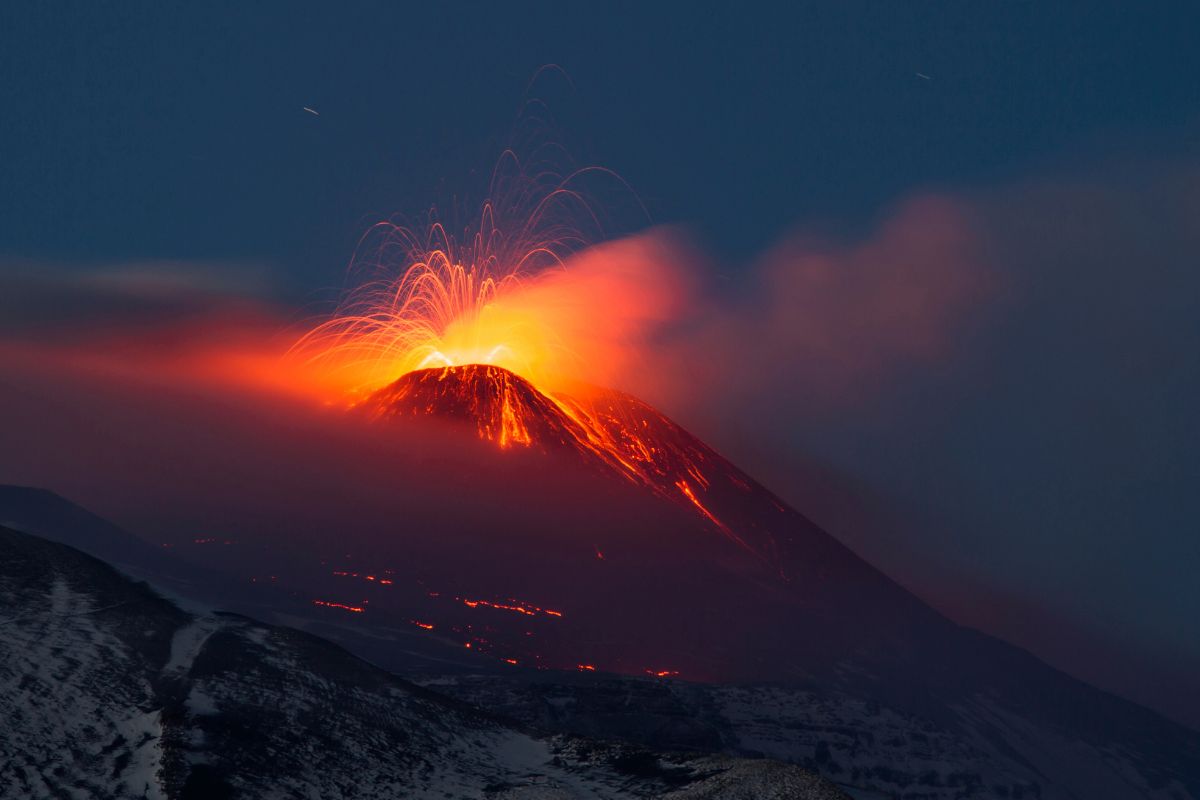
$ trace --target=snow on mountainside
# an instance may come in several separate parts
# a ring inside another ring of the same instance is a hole
[[[791,761],[822,775],[856,797],[916,800],[955,800],[962,798],[1062,799],[1141,798],[1180,800],[1196,796],[1178,779],[1158,772],[1160,753],[1117,744],[1067,738],[1061,731],[1004,713],[985,696],[957,709],[959,720],[941,722],[843,692],[767,685],[711,685],[605,676],[572,676],[559,673],[530,677],[486,675],[464,676],[431,676],[420,682],[470,702],[484,705],[538,729],[645,743]]]
[[[89,556],[30,535],[0,528],[0,715],[0,797],[161,798],[288,797],[504,798],[514,800],[554,800],[570,798],[837,798],[843,794],[796,766],[718,756],[668,755],[629,745],[605,744],[569,736],[536,737],[472,707],[427,691],[363,662],[330,643],[290,629],[266,626],[236,615],[187,612]]]
[[[235,765],[239,775],[277,774],[277,783],[314,768],[311,742],[371,777],[370,758],[344,750],[384,740],[379,763],[412,771],[398,759],[400,737],[367,724],[361,714],[403,717],[373,691],[348,731],[324,734],[349,701],[290,711],[281,686],[363,674],[364,664],[293,629],[317,632],[369,660],[471,704],[531,726],[573,775],[632,770],[662,793],[671,773],[643,775],[637,756],[585,746],[587,769],[557,736],[583,736],[649,748],[774,758],[817,772],[855,796],[940,800],[987,798],[1195,800],[1200,797],[1200,734],[1049,668],[1024,651],[951,623],[911,602],[796,514],[755,502],[749,513],[794,520],[804,543],[794,568],[809,575],[786,592],[759,594],[758,615],[747,613],[756,585],[727,570],[706,545],[741,553],[721,536],[701,536],[689,511],[643,519],[621,507],[608,519],[602,502],[562,518],[563,524],[592,528],[593,536],[542,537],[533,551],[494,534],[493,517],[480,517],[470,565],[455,557],[439,562],[415,558],[402,537],[355,563],[328,564],[290,540],[288,549],[227,546],[201,571],[171,550],[132,553],[125,538],[52,493],[0,486],[0,520],[102,556],[131,553],[123,568],[176,595],[288,626],[278,630],[209,614],[202,623],[176,609],[179,619],[137,627],[117,643],[137,643],[127,675],[144,676],[128,686],[102,675],[127,698],[117,710],[103,712],[122,740],[74,752],[67,744],[96,734],[76,731],[58,740],[89,775],[110,774],[126,789],[161,762],[163,775],[209,788],[191,796],[212,797]],[[646,679],[645,671],[665,652],[678,664],[700,636],[705,652],[768,667],[778,676],[714,678],[705,686],[690,669],[677,680]],[[22,600],[85,610],[113,603],[69,580],[54,600],[55,571],[32,581]],[[519,747],[488,739],[489,760],[463,769],[507,775],[479,788],[528,787],[507,752],[529,755],[528,736]],[[507,634],[547,654],[558,642],[567,671],[528,667],[525,657],[478,646]],[[511,585],[556,602],[557,616],[513,604]],[[311,652],[262,682],[280,647]],[[646,648],[626,671],[612,653],[642,641]],[[572,786],[556,766],[533,770],[556,785]],[[653,546],[672,536],[669,562],[656,562]],[[475,564],[487,566],[461,587],[445,587]],[[259,747],[257,721],[270,718],[271,739]],[[767,769],[761,763],[720,768],[730,781],[735,770]],[[18,737],[33,742],[47,733],[27,726]],[[318,738],[285,739],[283,732],[308,729]],[[91,670],[92,657],[55,669]],[[225,663],[222,681],[210,686],[208,672]],[[58,657],[32,655],[25,670]],[[0,656],[11,627],[0,620]],[[330,607],[313,596],[362,605]],[[518,514],[525,503],[506,502],[505,514]],[[188,554],[212,551],[200,538]],[[325,771],[302,779],[324,785]],[[107,631],[74,633],[90,641]],[[339,527],[339,550],[351,541]],[[502,598],[493,607],[473,598]],[[251,688],[269,699],[252,703]],[[253,582],[265,572],[281,580]],[[432,760],[453,762],[453,750]],[[434,531],[454,529],[440,518]],[[703,611],[740,610],[728,617]],[[71,594],[93,594],[85,605]]]

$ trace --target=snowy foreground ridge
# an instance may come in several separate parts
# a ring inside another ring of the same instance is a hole
[[[633,746],[604,744],[573,736],[538,737],[465,704],[450,700],[386,673],[315,637],[232,615],[189,613],[78,550],[0,527],[0,798],[352,798],[733,798],[838,798],[846,795],[800,767],[767,760],[665,754]]]
[[[1200,733],[1060,673],[1010,645],[950,623],[925,607],[903,635],[887,614],[898,589],[867,609],[829,587],[806,600],[824,614],[801,614],[794,603],[772,610],[769,643],[749,626],[734,632],[749,661],[775,650],[798,678],[708,683],[597,671],[531,669],[503,664],[449,639],[395,627],[412,612],[398,600],[391,618],[372,600],[373,615],[314,610],[303,576],[265,593],[228,570],[249,556],[262,568],[271,559],[225,547],[212,565],[181,560],[46,490],[0,486],[0,798],[17,797],[653,797],[834,797],[918,800],[1200,800]],[[813,558],[827,538],[814,528],[806,552]],[[696,615],[681,607],[659,619],[695,622]],[[729,582],[735,599],[746,586]]]

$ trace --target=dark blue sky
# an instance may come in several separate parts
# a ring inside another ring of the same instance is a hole
[[[421,212],[434,198],[477,192],[520,104],[524,87],[540,64],[561,63],[578,89],[556,105],[566,140],[582,159],[611,166],[632,182],[659,222],[688,221],[724,253],[759,249],[796,221],[817,219],[852,227],[913,186],[988,182],[1133,137],[1173,138],[1195,121],[1197,106],[1196,10],[1144,12],[1120,3],[843,3],[446,5],[439,3],[271,4],[9,3],[1,13],[0,152],[0,254],[76,261],[142,258],[256,259],[275,265],[297,289],[330,283],[369,216]]]
[[[718,443],[769,470],[783,495],[819,502],[813,490],[780,485],[806,463],[838,478],[856,507],[876,502],[879,514],[851,515],[837,534],[909,585],[947,603],[1005,606],[992,614],[1000,632],[1081,673],[1166,709],[1200,663],[1200,589],[1196,588],[1200,448],[1191,414],[1200,393],[1196,228],[1200,214],[1200,8],[1190,3],[942,3],[316,4],[16,3],[0,8],[0,262],[80,268],[163,260],[240,265],[267,271],[279,297],[294,301],[337,283],[366,222],[397,212],[420,214],[433,202],[476,201],[539,66],[561,64],[574,89],[557,72],[541,76],[566,142],[579,160],[612,167],[631,183],[657,223],[686,223],[728,273],[745,267],[797,226],[864,238],[908,195],[932,191],[952,195],[976,214],[1011,295],[957,366],[892,383],[874,401],[832,423],[779,411],[745,432],[770,444]],[[1119,651],[1124,659],[1088,671],[1078,659],[1096,663]],[[1200,721],[1200,704],[1178,713]]]

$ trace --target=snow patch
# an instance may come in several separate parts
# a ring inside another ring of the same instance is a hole
[[[191,714],[199,716],[210,715],[217,715],[219,711],[214,699],[203,691],[202,691],[198,685],[192,688],[186,701],[186,705],[188,710]]]
[[[186,674],[203,648],[204,644],[211,635],[226,625],[223,621],[214,617],[199,617],[189,624],[177,630],[172,639],[170,657],[164,669],[164,673],[175,673]]]

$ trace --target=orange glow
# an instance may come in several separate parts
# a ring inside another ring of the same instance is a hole
[[[540,613],[555,617],[563,617],[562,612],[543,608],[517,600],[509,599],[507,603],[502,603],[476,599],[458,598],[466,605],[471,608],[483,607],[514,612],[529,616],[534,616]]]
[[[419,628],[426,630],[433,630],[435,626],[431,623],[428,623],[415,620],[411,620],[412,624]]]
[[[644,671],[652,677],[663,678],[678,676],[680,673],[676,670],[652,670],[648,669]]]
[[[333,576],[343,577],[363,578],[365,580],[378,583],[380,585],[394,585],[393,579],[380,578],[375,575],[360,575],[360,573],[343,570],[336,570],[332,572]]]
[[[693,509],[732,541],[754,553],[747,543],[712,512],[700,497],[714,481],[709,476],[715,464],[726,477],[731,471],[720,466],[714,453],[684,430],[646,404],[617,391],[577,386],[575,393],[543,393],[525,379],[499,366],[471,365],[409,372],[362,402],[375,419],[432,417],[455,420],[472,425],[479,437],[505,449],[516,446],[571,450],[668,500]]]
[[[596,666],[589,664],[578,664],[577,669],[581,671],[589,671],[593,672],[596,671]]]
[[[363,613],[365,609],[359,606],[353,606],[329,601],[319,600],[313,600],[313,604],[315,605],[339,609],[355,613]]]
[[[710,521],[729,537],[743,546],[748,547],[746,543],[706,508],[698,498],[686,480],[678,480],[676,485],[682,493],[699,511],[704,517]]]
[[[597,168],[568,171],[553,163],[522,164],[513,151],[505,151],[494,171],[490,188],[491,199],[484,203],[477,223],[457,236],[436,220],[424,232],[388,221],[372,226],[360,241],[353,264],[360,283],[348,294],[335,315],[302,338],[294,350],[344,384],[353,395],[363,396],[409,372],[432,368],[480,364],[501,366],[541,385],[560,370],[559,361],[570,356],[558,332],[539,311],[514,300],[530,279],[558,270],[599,231],[599,222],[579,185],[590,176],[612,174]]]

